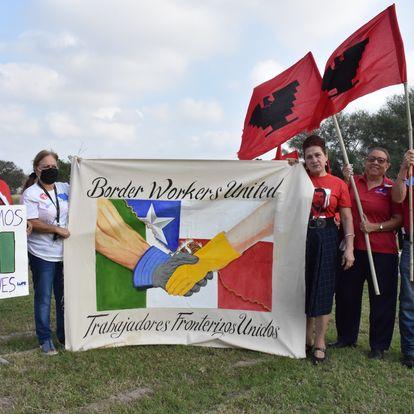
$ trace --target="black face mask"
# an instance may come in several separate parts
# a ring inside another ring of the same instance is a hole
[[[42,170],[40,175],[40,179],[43,183],[48,184],[53,184],[56,182],[58,175],[59,172],[57,168],[47,168],[49,169]]]

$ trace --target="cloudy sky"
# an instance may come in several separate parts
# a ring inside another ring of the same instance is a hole
[[[43,148],[54,149],[62,158],[75,154],[87,158],[191,158],[234,159],[239,146],[244,118],[253,86],[273,77],[312,51],[322,73],[327,58],[342,41],[367,21],[391,4],[382,0],[292,0],[288,1],[262,0],[150,0],[1,0],[0,5],[0,159],[11,160],[28,172],[34,155]],[[398,18],[405,46],[410,85],[414,85],[414,1],[396,1]],[[373,112],[385,103],[386,96],[403,91],[401,85],[385,89],[354,102],[348,109],[364,108]]]

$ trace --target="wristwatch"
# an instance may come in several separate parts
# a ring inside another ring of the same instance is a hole
[[[383,229],[384,228],[382,223],[380,223],[379,227],[379,231],[382,231]]]

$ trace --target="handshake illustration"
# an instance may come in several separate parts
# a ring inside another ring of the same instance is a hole
[[[197,250],[192,246],[191,253],[180,251],[166,253],[157,247],[149,245],[143,238],[124,221],[113,204],[108,199],[99,199],[95,240],[96,250],[111,260],[133,271],[133,284],[135,288],[144,289],[159,287],[163,288],[169,295],[189,296],[199,291],[213,276],[212,272],[222,269],[241,255],[230,243],[224,232],[218,234],[206,244]]]

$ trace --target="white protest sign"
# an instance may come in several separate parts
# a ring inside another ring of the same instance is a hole
[[[26,227],[26,207],[22,205],[6,205],[0,207],[0,299],[29,295],[28,272],[27,242]]]

